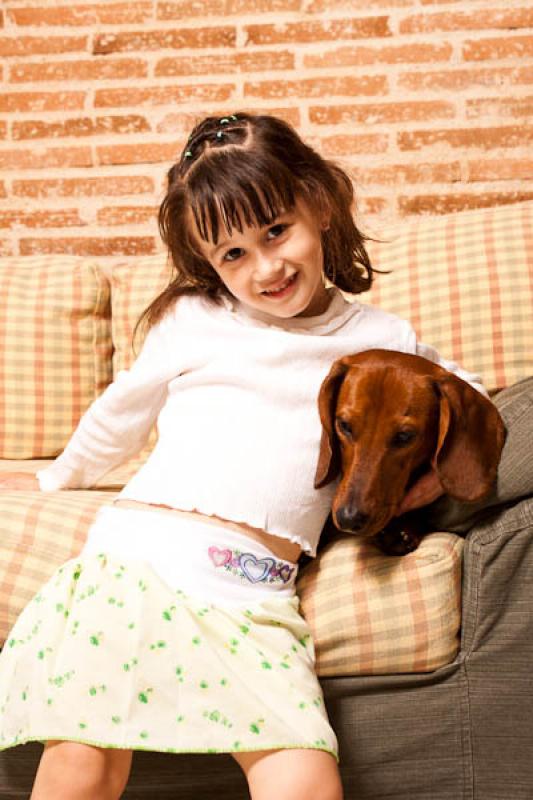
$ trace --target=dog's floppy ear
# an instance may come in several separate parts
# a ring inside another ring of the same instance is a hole
[[[319,390],[318,403],[319,412],[322,425],[322,431],[318,462],[315,476],[314,487],[318,489],[330,482],[340,473],[340,451],[334,428],[334,424],[338,393],[349,365],[346,358],[336,359]]]
[[[498,411],[488,399],[462,379],[450,374],[434,383],[440,399],[440,410],[438,444],[432,464],[446,493],[452,497],[463,501],[472,502],[479,500],[489,492],[495,480],[502,449],[505,439],[505,428]]]

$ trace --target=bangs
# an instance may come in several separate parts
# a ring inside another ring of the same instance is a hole
[[[187,181],[190,206],[198,232],[203,240],[217,244],[222,226],[230,237],[235,228],[241,233],[244,227],[260,227],[271,224],[281,213],[292,210],[295,204],[297,184],[293,174],[279,161],[258,158],[242,159],[242,148],[214,149],[192,169]]]

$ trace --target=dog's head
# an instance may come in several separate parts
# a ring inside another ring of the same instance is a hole
[[[333,502],[332,514],[337,528],[368,536],[377,533],[394,517],[429,503],[444,493],[463,501],[476,502],[489,492],[494,482],[505,436],[504,426],[497,410],[490,401],[464,381],[423,357],[384,350],[372,350],[336,360],[322,385],[319,394],[319,411],[322,424],[322,436],[314,487],[319,488],[340,476],[341,480]]]

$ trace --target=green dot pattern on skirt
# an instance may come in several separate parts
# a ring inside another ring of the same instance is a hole
[[[0,750],[33,740],[66,739],[101,746],[174,752],[230,752],[282,748],[311,748],[325,750],[337,756],[337,741],[327,718],[321,689],[314,671],[314,650],[309,628],[298,611],[298,599],[274,596],[241,606],[217,604],[207,597],[193,598],[170,588],[144,562],[123,560],[102,554],[82,556],[63,565],[25,608],[10,633],[0,659]]]

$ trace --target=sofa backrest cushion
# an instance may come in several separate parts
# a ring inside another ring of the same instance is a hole
[[[132,338],[136,323],[142,313],[153,299],[168,285],[172,278],[172,271],[165,254],[137,257],[129,262],[115,264],[111,273],[112,295],[112,336],[114,345],[113,368],[114,374],[129,367],[134,359],[134,352]],[[135,337],[135,352],[138,352],[142,343],[142,335]]]
[[[0,264],[0,458],[17,459],[54,457],[61,452],[85,410],[112,380],[111,358],[112,354],[110,307],[110,283],[93,260],[70,256],[40,257],[7,257]]]
[[[480,374],[488,390],[506,387],[532,373],[533,332],[532,316],[533,300],[533,201],[435,217],[420,217],[379,232],[380,242],[367,242],[373,266],[383,270],[392,270],[391,274],[376,276],[374,287],[363,299],[411,321],[421,341],[436,347],[443,357],[454,360],[467,369]]]

